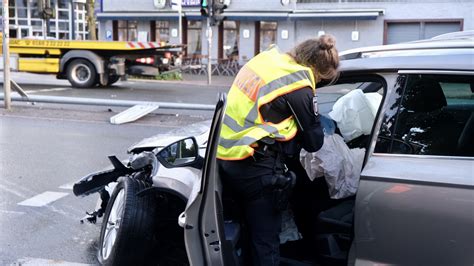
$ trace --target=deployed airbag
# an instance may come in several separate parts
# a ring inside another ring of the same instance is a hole
[[[324,176],[328,186],[330,198],[337,199],[345,198],[356,194],[357,190],[362,166],[365,153],[365,149],[357,148],[351,149],[347,146],[342,137],[336,134],[333,134],[324,136],[324,143],[322,147],[319,151],[310,154],[303,149],[300,155],[300,160],[302,165],[305,169],[308,176],[311,180]]]
[[[339,98],[334,105],[331,112],[328,114],[336,123],[345,141],[347,142],[362,135],[370,135],[371,131],[376,115],[379,106],[382,99],[381,95],[377,93],[368,93],[364,94],[362,90],[356,89]]]

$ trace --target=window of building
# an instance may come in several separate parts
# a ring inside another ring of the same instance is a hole
[[[87,39],[88,33],[86,18],[86,12],[85,3],[77,1],[78,2],[72,4],[70,0],[50,0],[50,4],[54,15],[49,21],[49,31],[48,36],[53,38],[62,39],[68,39],[73,26],[76,36],[71,37],[73,39]],[[11,30],[11,37],[23,38],[33,36],[40,39],[43,35],[44,22],[41,17],[38,6],[38,1],[24,0],[16,0],[18,1],[9,0],[10,22],[14,29]],[[74,14],[74,26],[72,23],[72,14]],[[70,11],[73,6],[74,12]]]
[[[202,22],[197,20],[189,20],[187,23],[187,54],[190,55],[198,55],[202,54],[202,43],[201,39],[202,31]]]
[[[474,156],[474,90],[472,86],[474,82],[474,77],[468,76],[422,75],[411,75],[400,78],[400,85],[393,98],[389,100],[391,108],[385,115],[375,150],[377,152],[399,154],[434,155],[451,156]]]
[[[155,21],[155,40],[156,42],[160,42],[169,43],[170,39],[170,30],[169,21]]]
[[[132,21],[122,20],[115,23],[114,22],[114,27],[118,27],[116,28],[118,29],[113,31],[117,33],[117,36],[114,36],[114,40],[121,41],[137,41],[137,35],[138,37],[137,28],[138,22],[136,21]]]
[[[237,21],[224,21],[223,26],[223,58],[228,59],[238,60],[239,52],[239,22]]]
[[[276,44],[277,30],[277,22],[268,22],[262,21],[260,22],[259,33],[259,47],[258,51],[261,52],[267,49],[270,45],[275,44]]]
[[[413,41],[424,39],[432,38],[432,37],[446,33],[458,31],[462,30],[463,24],[463,20],[425,20],[419,21],[408,20],[404,21],[385,21],[385,25],[384,44],[390,44]]]

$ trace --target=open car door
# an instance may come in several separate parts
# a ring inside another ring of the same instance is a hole
[[[233,252],[227,248],[224,232],[223,211],[221,196],[221,184],[218,175],[218,170],[216,156],[221,126],[225,111],[225,96],[223,93],[219,98],[211,125],[202,174],[201,185],[194,188],[186,209],[180,218],[180,224],[184,227],[186,248],[189,261],[191,265],[230,265],[224,261],[232,256],[224,256],[224,253]]]

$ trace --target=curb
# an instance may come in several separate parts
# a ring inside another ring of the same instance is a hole
[[[212,83],[209,85],[207,83],[207,81],[202,81],[182,80],[177,80],[173,81],[167,80],[162,80],[142,79],[130,78],[126,80],[129,81],[146,82],[153,83],[172,84],[193,85],[191,86],[210,86],[217,87],[217,86],[222,87],[229,87],[230,89],[231,84],[221,83]]]

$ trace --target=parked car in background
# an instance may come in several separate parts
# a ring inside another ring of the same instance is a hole
[[[365,94],[377,93],[383,98],[376,108],[368,131],[346,142],[349,148],[364,148],[366,152],[356,196],[338,200],[329,199],[324,178],[310,182],[301,166],[292,166],[300,181],[292,207],[298,228],[303,234],[303,239],[282,246],[282,261],[288,265],[310,265],[315,262],[321,265],[372,265],[376,264],[429,265],[472,265],[474,261],[473,245],[474,145],[474,35],[467,35],[460,38],[442,38],[411,43],[355,49],[341,53],[340,77],[336,84],[318,88],[320,113],[328,113],[343,95],[355,91]],[[209,131],[196,137],[175,137],[167,143],[153,144],[131,149],[132,157],[126,166],[113,159],[115,169],[89,175],[76,184],[74,189],[75,195],[86,195],[99,190],[107,205],[104,215],[100,239],[99,260],[105,264],[114,264],[161,261],[175,265],[243,265],[242,252],[245,248],[245,227],[238,213],[233,211],[233,201],[222,189],[215,157],[225,109],[225,97],[220,97]],[[119,181],[112,194],[108,193],[103,187],[113,181]]]

